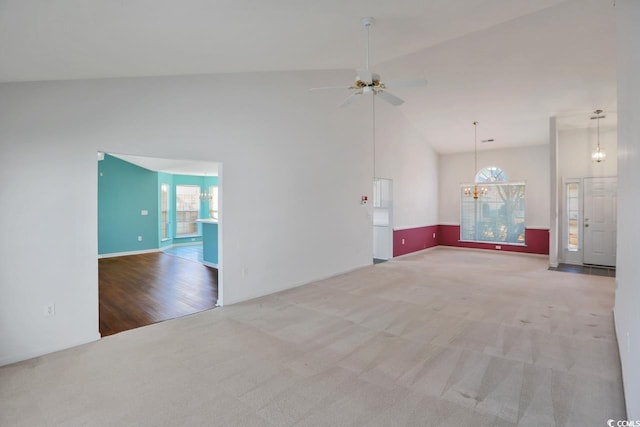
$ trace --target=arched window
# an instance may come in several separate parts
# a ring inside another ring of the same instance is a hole
[[[484,168],[478,172],[475,179],[477,183],[505,182],[509,180],[503,170],[497,167],[488,167]]]
[[[517,245],[525,245],[525,192],[526,184],[522,182],[509,182],[507,177],[503,170],[497,167],[488,167],[478,171],[473,184],[465,184],[461,186],[461,214],[460,240],[464,241],[488,243],[507,243]],[[468,188],[473,188],[475,192],[469,193]]]

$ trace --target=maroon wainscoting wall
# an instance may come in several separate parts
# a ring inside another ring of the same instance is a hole
[[[498,244],[502,251],[520,252],[538,254],[549,254],[549,229],[529,229],[525,228],[525,238],[526,246],[522,246],[503,244]],[[460,225],[439,225],[439,234],[438,245],[461,247],[484,249],[494,250],[498,250],[495,243],[486,243],[464,242],[459,241],[460,237]]]
[[[460,235],[460,225],[434,225],[429,226],[398,230],[394,230],[393,237],[394,257],[414,252],[439,245],[483,249],[492,250],[496,250],[496,244],[467,242],[463,242],[459,241]],[[522,246],[503,244],[499,244],[502,251],[518,252],[549,255],[549,229],[525,229],[525,236],[526,246]]]
[[[438,225],[434,225],[432,226],[428,226],[408,229],[394,230],[393,235],[393,256],[395,257],[406,254],[433,247],[438,245]],[[435,232],[435,238],[433,237]]]

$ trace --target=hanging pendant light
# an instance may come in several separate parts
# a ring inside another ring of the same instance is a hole
[[[600,114],[604,111],[599,109],[594,111],[595,116],[591,117],[591,120],[597,120],[597,145],[595,149],[591,155],[592,161],[599,163],[604,161],[606,157],[605,150],[601,149],[600,142],[600,134],[599,119],[607,117]]]
[[[203,202],[211,202],[213,199],[213,194],[208,191],[205,190],[205,191],[200,192],[199,197],[200,201]],[[204,176],[205,180],[207,178],[207,174],[205,171]]]
[[[474,157],[475,161],[474,166],[474,183],[473,187],[466,187],[464,190],[464,195],[469,196],[473,196],[473,199],[477,200],[481,195],[486,195],[488,191],[487,187],[478,186],[477,177],[477,127],[478,121],[473,121],[474,129]]]
[[[210,193],[206,191],[204,191],[200,193],[199,197],[200,201],[206,201],[210,202],[213,198],[213,195]]]

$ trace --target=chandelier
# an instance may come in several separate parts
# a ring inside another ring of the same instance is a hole
[[[474,183],[473,187],[468,187],[464,188],[464,196],[473,196],[473,199],[477,200],[481,195],[486,195],[488,191],[488,187],[478,186],[477,178],[477,127],[478,121],[473,121],[474,129],[474,157],[475,161],[474,176]]]
[[[201,192],[199,196],[200,200],[204,202],[205,201],[212,201],[213,197],[213,194],[210,193],[205,191],[206,192]]]
[[[590,118],[597,121],[597,145],[595,149],[591,155],[592,161],[599,163],[605,160],[606,156],[605,151],[601,149],[600,142],[600,134],[599,119],[607,117],[600,114],[604,111],[599,109],[594,111],[595,115]]]

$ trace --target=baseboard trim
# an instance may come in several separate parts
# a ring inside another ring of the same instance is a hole
[[[542,254],[527,252],[518,251],[496,250],[487,249],[481,248],[468,247],[460,246],[440,245],[435,248],[444,248],[454,250],[466,251],[487,252],[503,254],[507,256],[525,256],[538,258],[543,259],[548,259],[548,254]]]
[[[136,251],[130,251],[114,253],[102,254],[98,254],[98,259],[116,257],[124,256],[137,255],[158,252],[159,252],[163,249],[155,248],[153,249],[142,250]]]
[[[289,286],[285,286],[277,289],[263,292],[259,292],[245,298],[230,300],[232,302],[224,301],[224,306],[228,306],[264,297],[270,295],[275,295],[281,292],[296,288],[317,282],[325,280],[370,267],[374,265],[370,260],[369,262],[361,265],[352,267],[342,271],[325,275],[318,276],[302,282],[297,282]]]
[[[197,245],[202,243],[201,241],[192,242],[178,243],[173,244],[150,249],[134,251],[129,251],[113,253],[101,254],[98,255],[98,259],[125,256],[145,254],[157,252],[161,252],[174,247],[189,246]],[[219,268],[216,265],[215,268]]]
[[[97,333],[86,340],[80,340],[76,342],[72,342],[61,347],[55,346],[42,347],[31,351],[7,356],[0,359],[0,366],[4,366],[24,361],[49,354],[65,350],[101,340],[101,334]]]
[[[177,243],[162,247],[164,249],[176,247],[188,246],[192,246],[203,243],[201,239],[200,241],[188,242]]]
[[[388,260],[391,261],[396,260],[422,253],[423,253],[435,250],[441,247],[443,247],[439,245],[435,245],[437,246],[433,246],[404,254],[396,256]]]

